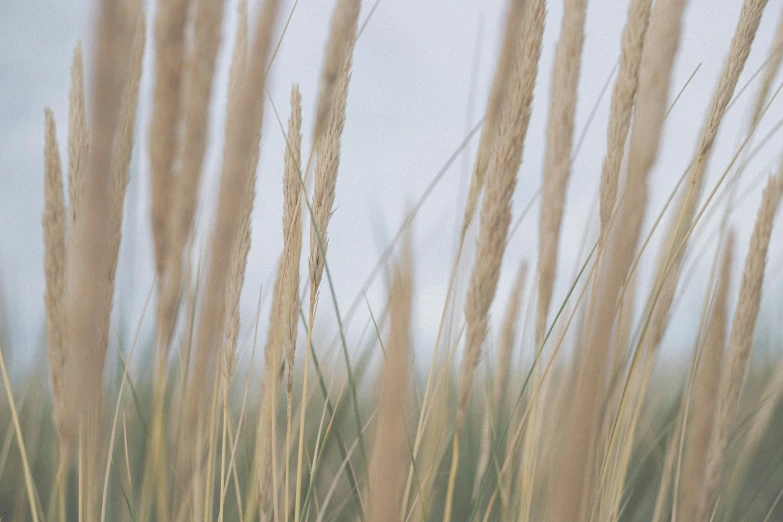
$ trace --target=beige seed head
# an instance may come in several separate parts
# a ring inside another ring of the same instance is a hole
[[[265,0],[259,12],[258,27],[251,51],[245,78],[239,89],[239,99],[236,105],[236,113],[228,115],[232,124],[227,126],[217,214],[211,237],[208,266],[196,340],[195,360],[189,402],[190,416],[195,419],[198,415],[203,392],[208,374],[207,370],[217,347],[225,312],[225,294],[228,281],[231,250],[239,234],[243,213],[242,201],[259,156],[259,146],[263,117],[263,105],[266,76],[266,67],[270,54],[273,30],[276,22],[279,0]]]
[[[618,211],[618,215],[609,231],[602,262],[594,315],[595,323],[580,365],[580,373],[586,377],[578,381],[566,431],[562,460],[554,479],[561,491],[567,492],[564,501],[557,504],[554,510],[554,520],[577,520],[586,494],[593,485],[587,480],[585,463],[590,457],[590,451],[598,430],[600,410],[604,401],[609,347],[619,293],[626,279],[636,250],[647,201],[647,176],[658,152],[661,130],[666,109],[672,66],[679,43],[684,0],[661,0],[656,3],[648,29],[643,53],[631,135],[628,170],[625,192]],[[618,476],[626,476],[621,468]]]
[[[284,178],[283,182],[284,198],[283,230],[284,238],[284,272],[281,290],[281,306],[283,311],[281,315],[281,333],[288,370],[287,389],[290,394],[292,386],[293,368],[296,345],[299,307],[300,263],[302,244],[302,206],[303,192],[301,176],[301,143],[302,139],[301,128],[301,96],[297,86],[293,85],[291,93],[291,114],[288,124],[288,132],[284,166]]]
[[[617,78],[614,85],[610,109],[609,127],[607,137],[607,152],[604,159],[600,189],[600,213],[602,229],[606,226],[615,205],[619,174],[627,137],[630,127],[633,104],[637,89],[644,41],[650,16],[651,0],[632,0],[629,7],[627,22],[623,31],[620,64]]]
[[[571,157],[578,84],[584,35],[585,9],[585,0],[566,0],[559,41],[554,60],[550,91],[550,102],[543,176],[542,200],[540,224],[539,238],[538,297],[536,321],[536,345],[539,350],[543,340],[556,272],[558,247],[566,190],[571,168]]]
[[[457,431],[461,429],[471,395],[474,370],[480,359],[481,348],[486,336],[489,309],[494,297],[511,217],[511,200],[517,181],[517,175],[522,159],[523,146],[529,122],[541,48],[545,10],[544,2],[531,1],[526,18],[523,41],[513,69],[507,92],[507,104],[498,123],[496,147],[487,175],[482,211],[476,258],[471,274],[465,306],[466,328],[466,343],[459,373],[457,417]]]
[[[83,180],[87,166],[89,150],[85,103],[84,68],[81,44],[79,43],[74,51],[73,64],[71,68],[71,85],[69,99],[69,121],[68,156],[69,160],[68,171],[69,215],[69,229],[72,228],[78,211],[79,201],[83,188]]]
[[[138,22],[138,26],[131,53],[131,58],[121,106],[119,124],[115,138],[111,168],[112,201],[109,215],[110,231],[109,257],[110,261],[108,292],[113,294],[121,237],[122,222],[125,194],[129,179],[129,171],[132,154],[142,66],[146,40],[146,16],[142,13]]]
[[[155,50],[155,81],[153,93],[153,103],[149,134],[151,198],[151,215],[156,267],[159,278],[164,273],[169,240],[167,236],[174,192],[174,179],[173,170],[178,144],[178,126],[180,122],[180,115],[182,92],[183,64],[185,64],[185,30],[188,12],[188,0],[161,0],[158,6],[154,30]]]
[[[112,262],[108,246],[112,239],[111,223],[105,218],[110,214],[114,193],[110,175],[113,146],[118,123],[123,87],[127,77],[123,64],[127,66],[130,49],[124,49],[120,43],[130,41],[126,31],[131,32],[133,28],[122,20],[122,10],[114,1],[104,0],[99,5],[95,40],[94,89],[92,96],[92,124],[89,166],[84,172],[83,191],[78,200],[79,214],[69,235],[65,305],[66,315],[66,341],[69,348],[66,374],[73,381],[66,387],[76,395],[68,398],[81,406],[79,410],[84,419],[97,413],[101,395],[101,383],[107,346],[112,301],[109,280]]]
[[[312,217],[310,233],[309,279],[310,283],[310,307],[314,307],[325,264],[325,259],[328,248],[328,235],[327,230],[335,198],[336,183],[340,160],[341,138],[345,121],[347,97],[351,73],[352,56],[356,30],[355,25],[353,31],[347,37],[351,38],[347,56],[342,65],[334,90],[334,100],[330,107],[331,111],[323,125],[322,134],[316,143],[315,189],[312,204]],[[344,3],[339,2],[337,9]],[[335,11],[334,18],[339,16]]]
[[[475,166],[468,193],[462,227],[463,238],[474,216],[480,194],[483,189],[485,176],[494,146],[497,128],[497,120],[500,116],[499,111],[502,106],[510,74],[514,66],[513,59],[518,55],[521,42],[521,32],[524,19],[527,0],[510,0],[506,17],[506,24],[503,42],[489,97],[488,104],[479,144]]]
[[[776,30],[767,64],[766,64],[761,82],[750,119],[750,127],[752,128],[759,120],[772,85],[783,60],[783,13],[781,13]]]
[[[340,103],[340,88],[346,62],[350,70],[350,62],[354,47],[361,4],[361,0],[338,0],[332,15],[330,31],[325,53],[325,61],[322,71],[317,102],[314,136],[314,142],[319,143],[322,133],[327,132],[332,112],[338,112],[333,106]]]
[[[688,234],[692,224],[704,181],[704,175],[719,127],[735,89],[741,73],[747,60],[767,0],[746,0],[743,5],[724,68],[711,104],[696,152],[689,185],[682,194],[678,208],[671,223],[666,244],[668,249],[663,252],[658,270],[661,291],[651,311],[649,334],[645,341],[649,349],[654,349],[661,340],[668,324],[670,307],[673,300],[688,240]],[[669,265],[668,273],[663,275]]]
[[[73,434],[67,425],[69,419],[65,418],[63,381],[65,377],[66,346],[64,342],[63,307],[65,246],[65,213],[62,171],[56,136],[55,122],[51,110],[46,109],[45,145],[44,202],[43,224],[45,253],[44,260],[44,267],[46,282],[45,302],[46,310],[46,330],[47,352],[50,368],[53,399],[53,418],[61,446],[66,444]]]

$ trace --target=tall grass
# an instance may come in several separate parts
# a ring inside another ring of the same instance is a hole
[[[630,0],[606,126],[607,146],[598,172],[597,234],[585,233],[583,255],[572,273],[558,261],[570,177],[577,148],[577,114],[587,4],[584,0],[565,0],[549,87],[544,163],[541,172],[520,172],[533,112],[547,15],[547,0],[507,0],[501,41],[446,292],[431,346],[422,345],[414,331],[417,289],[415,244],[410,230],[430,188],[412,208],[378,266],[391,259],[388,300],[370,311],[358,342],[345,334],[356,307],[341,315],[329,261],[332,215],[339,207],[342,146],[355,48],[362,33],[360,0],[336,0],[315,99],[306,101],[295,84],[284,116],[267,96],[268,77],[279,67],[274,50],[286,33],[279,0],[262,0],[253,8],[241,0],[226,100],[215,97],[224,1],[158,0],[154,16],[153,83],[149,135],[150,209],[156,283],[150,294],[155,340],[145,340],[140,321],[131,346],[121,346],[116,373],[106,372],[118,262],[145,52],[146,15],[140,1],[97,1],[95,48],[86,67],[80,44],[74,52],[69,100],[67,173],[63,172],[53,112],[45,110],[43,222],[45,337],[51,387],[14,386],[1,351],[0,368],[9,401],[0,410],[8,428],[0,436],[0,518],[17,520],[104,520],[425,521],[774,520],[783,518],[780,432],[783,364],[772,342],[760,335],[764,287],[779,275],[767,261],[783,186],[783,172],[769,174],[745,259],[736,307],[732,307],[734,263],[742,256],[733,232],[739,184],[754,154],[773,145],[766,138],[748,147],[779,91],[774,84],[781,60],[782,18],[755,95],[744,101],[738,87],[768,2],[745,0],[692,157],[662,211],[651,209],[650,186],[669,112],[679,110],[672,74],[681,44],[685,0]],[[272,288],[262,290],[255,315],[240,306],[251,245],[255,195],[267,181],[256,174],[265,156],[283,155],[282,244]],[[537,260],[508,259],[515,198],[521,175],[542,180]],[[700,300],[683,267],[712,265],[694,340],[680,339],[681,372],[659,356],[675,307]],[[201,231],[197,204],[214,103],[224,106],[227,114],[214,222]],[[747,102],[748,122],[728,166],[711,161],[727,111],[736,102]],[[321,297],[334,304],[333,342],[314,327]],[[275,115],[285,150],[262,149],[263,121]],[[654,238],[663,242],[653,270],[641,262]],[[478,208],[475,259],[462,262]],[[426,379],[420,379],[414,362],[432,354]],[[754,359],[753,348],[764,340],[772,357]],[[194,253],[194,237],[206,237],[204,256]],[[720,246],[699,249],[698,233]],[[270,304],[267,326],[258,319],[263,303]],[[703,197],[711,168],[720,174]],[[306,278],[300,273],[304,246],[308,257]],[[563,298],[554,291],[559,280],[568,288]],[[504,304],[502,322],[492,314]],[[85,89],[85,66],[93,87]]]

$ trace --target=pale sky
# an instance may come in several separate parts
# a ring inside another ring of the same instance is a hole
[[[382,0],[357,44],[354,61],[328,257],[341,311],[349,307],[387,242],[427,185],[482,114],[496,59],[505,4],[504,0]],[[43,107],[54,110],[62,158],[66,158],[69,71],[73,48],[81,38],[90,52],[92,1],[6,0],[0,3],[0,275],[16,343],[26,352],[42,342],[44,277],[41,220],[43,196]],[[741,4],[738,0],[690,0],[672,90],[677,92],[700,63],[701,67],[667,120],[662,152],[651,178],[652,196],[647,216],[656,215],[691,157],[699,129],[734,30]],[[455,222],[463,207],[466,166],[472,165],[475,139],[466,157],[451,168],[423,207],[415,226],[416,331],[417,355],[430,354],[452,262]],[[153,280],[148,199],[147,131],[151,85],[151,33],[147,51],[119,275],[122,331],[136,325]],[[250,331],[260,284],[269,288],[281,244],[283,136],[267,101],[253,225],[253,240],[243,297],[243,329]],[[309,150],[316,89],[333,1],[299,0],[272,70],[270,96],[286,122],[291,83],[298,82],[303,95],[304,147]],[[552,308],[561,302],[570,281],[597,191],[605,143],[609,97],[606,93],[574,161],[561,242],[559,279]],[[589,2],[577,116],[577,135],[585,128],[591,110],[618,57],[627,4],[625,0],[593,0]],[[513,205],[516,217],[540,185],[552,61],[562,10],[562,1],[550,1],[533,114]],[[205,166],[199,246],[203,244],[214,207],[220,161],[228,64],[236,19],[236,1],[228,0],[211,123],[212,145]],[[710,190],[744,136],[747,107],[757,89],[754,82],[723,120],[706,187]],[[536,260],[538,204],[511,239],[496,300],[503,305],[520,259]],[[781,8],[780,0],[771,0],[739,86],[743,86],[768,56]],[[680,332],[699,315],[688,306],[702,304],[708,263],[695,260],[698,269],[670,331]],[[759,200],[759,183],[732,215],[742,258]],[[750,187],[756,175],[777,169],[781,139],[777,134],[743,174],[742,187]],[[781,281],[781,223],[773,234],[768,283]],[[332,334],[333,305],[327,286],[323,287],[319,311],[325,330]],[[776,99],[756,133],[762,137],[783,115],[783,101]],[[379,310],[387,287],[381,277],[367,294],[370,305]],[[357,339],[368,316],[364,303],[348,334]],[[641,268],[646,275],[658,246],[655,241]],[[366,18],[373,2],[364,0],[361,21]],[[477,83],[471,87],[478,50]],[[294,2],[282,2],[287,15]],[[472,91],[476,104],[468,107]]]

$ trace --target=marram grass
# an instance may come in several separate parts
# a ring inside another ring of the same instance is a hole
[[[145,50],[146,12],[141,0],[98,0],[94,46],[87,61],[76,43],[70,81],[67,156],[61,160],[53,112],[44,111],[43,223],[46,357],[8,374],[7,358],[16,347],[2,345],[0,368],[7,399],[0,410],[0,520],[309,521],[718,521],[783,519],[783,361],[761,311],[775,304],[761,296],[780,274],[767,261],[783,186],[783,172],[750,173],[750,157],[776,143],[754,135],[777,95],[782,19],[753,93],[738,97],[738,85],[763,16],[775,16],[762,0],[745,0],[694,150],[665,209],[655,214],[648,202],[663,131],[679,96],[671,76],[681,44],[685,0],[630,0],[606,129],[607,144],[599,170],[600,201],[578,267],[563,267],[557,261],[577,133],[575,119],[582,68],[586,1],[565,0],[562,25],[550,23],[546,0],[507,0],[500,49],[474,164],[438,324],[430,325],[436,344],[422,347],[411,330],[418,284],[414,225],[427,191],[413,207],[382,260],[391,274],[388,300],[370,313],[357,342],[344,335],[356,306],[341,316],[329,265],[330,220],[341,199],[341,158],[355,47],[374,8],[355,0],[336,0],[311,115],[296,84],[286,110],[264,96],[290,5],[275,0],[241,1],[226,100],[213,97],[224,1],[159,0],[150,21],[153,46]],[[124,208],[139,111],[150,112],[148,152],[151,226],[156,279],[143,313],[155,318],[151,336],[126,317],[111,322]],[[258,164],[266,155],[283,155],[282,220],[283,241],[271,290],[262,292],[256,313],[239,307],[251,242]],[[506,247],[515,214],[514,197],[522,171],[542,182],[540,231],[527,241],[540,245],[541,259],[514,259]],[[217,217],[202,230],[198,197],[213,103],[227,111],[219,189],[208,201]],[[762,173],[768,178],[747,250],[734,239],[730,210],[737,202],[737,183]],[[683,302],[703,304],[696,338],[679,346],[682,369],[659,357],[672,312]],[[749,116],[728,166],[709,162],[732,99],[746,104]],[[545,163],[540,173],[520,169],[533,111],[546,110]],[[540,74],[545,23],[558,33],[551,78]],[[138,107],[144,52],[155,71],[150,107]],[[706,296],[687,282],[686,262],[710,267]],[[272,117],[285,141],[285,150],[264,148],[263,121]],[[638,262],[653,237],[664,237],[653,271]],[[515,270],[508,303],[496,303],[501,270]],[[328,300],[337,311],[335,324],[315,330],[320,304]],[[534,103],[533,94],[541,81],[551,90],[548,108]],[[707,230],[720,247],[711,249],[694,240]],[[118,329],[135,332],[128,346],[114,341]],[[734,264],[744,266],[734,305]],[[423,354],[433,362],[423,373],[412,362]],[[553,300],[555,280],[566,282],[566,295]],[[203,257],[193,252],[196,237],[206,238]],[[262,304],[270,309],[267,327],[257,317]],[[462,259],[474,235],[475,258]],[[705,174],[719,168],[712,187]]]

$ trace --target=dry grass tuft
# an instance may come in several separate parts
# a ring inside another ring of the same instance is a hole
[[[462,221],[456,223],[457,242],[426,381],[414,372],[427,316],[414,314],[412,228],[429,195],[474,134],[467,137],[417,202],[362,287],[368,310],[363,328],[354,321],[355,305],[341,314],[342,292],[327,260],[334,212],[355,46],[367,23],[359,29],[360,0],[335,0],[315,105],[311,147],[303,162],[302,99],[297,83],[291,87],[288,127],[278,129],[285,143],[282,177],[282,250],[276,262],[274,287],[260,290],[252,335],[240,304],[248,270],[267,270],[249,265],[253,223],[268,225],[263,209],[254,208],[256,192],[267,188],[259,171],[266,97],[278,115],[268,74],[290,27],[287,21],[274,47],[280,0],[263,0],[257,11],[241,0],[226,99],[214,100],[225,0],[158,0],[155,10],[153,74],[148,132],[152,239],[157,315],[149,325],[143,311],[134,331],[121,303],[116,326],[111,319],[139,105],[147,20],[140,0],[99,0],[90,96],[85,93],[85,66],[80,44],[74,50],[69,98],[67,174],[60,160],[54,114],[45,109],[43,195],[45,337],[53,397],[44,397],[34,385],[40,375],[14,367],[25,378],[8,378],[5,342],[14,337],[0,335],[0,374],[9,402],[0,415],[9,422],[0,452],[0,518],[12,520],[193,520],[293,522],[344,520],[363,522],[534,520],[771,520],[780,518],[779,432],[783,374],[773,335],[757,336],[764,358],[750,359],[764,286],[776,281],[772,225],[783,191],[783,172],[769,179],[753,231],[730,333],[726,329],[735,245],[730,230],[742,229],[738,208],[756,186],[742,175],[772,143],[777,125],[749,151],[749,133],[697,215],[702,189],[726,113],[746,88],[737,89],[768,0],[745,0],[690,166],[660,212],[648,217],[649,184],[669,110],[671,78],[681,39],[686,0],[628,0],[619,67],[611,99],[595,220],[588,220],[572,277],[557,265],[572,158],[587,1],[566,0],[552,71],[544,155],[543,176],[536,287],[522,307],[528,262],[512,258],[513,281],[501,273],[511,235],[512,208],[532,112],[546,17],[547,0],[508,0],[503,35]],[[691,307],[698,272],[714,257],[689,369],[658,357],[671,310]],[[206,151],[211,149],[210,114],[226,107],[221,173],[203,261],[194,256],[194,245],[201,245],[199,196]],[[771,91],[783,57],[783,18],[758,79],[758,95],[746,104],[753,134],[778,91]],[[477,377],[497,290],[510,296],[494,338],[494,365]],[[675,196],[680,196],[654,271],[647,271],[649,245]],[[403,251],[392,273],[390,299],[375,309],[377,277],[396,248]],[[481,208],[474,263],[465,271],[462,250],[479,203]],[[310,221],[307,281],[301,282],[304,219]],[[315,317],[322,291],[333,301],[334,317]],[[728,190],[718,191],[740,155],[744,156]],[[552,296],[557,277],[569,289],[558,303]],[[303,354],[297,355],[300,320],[307,332]],[[311,161],[314,180],[312,202],[307,198]],[[521,224],[538,193],[518,218]],[[689,238],[699,224],[700,241]],[[321,324],[335,318],[330,333]]]

